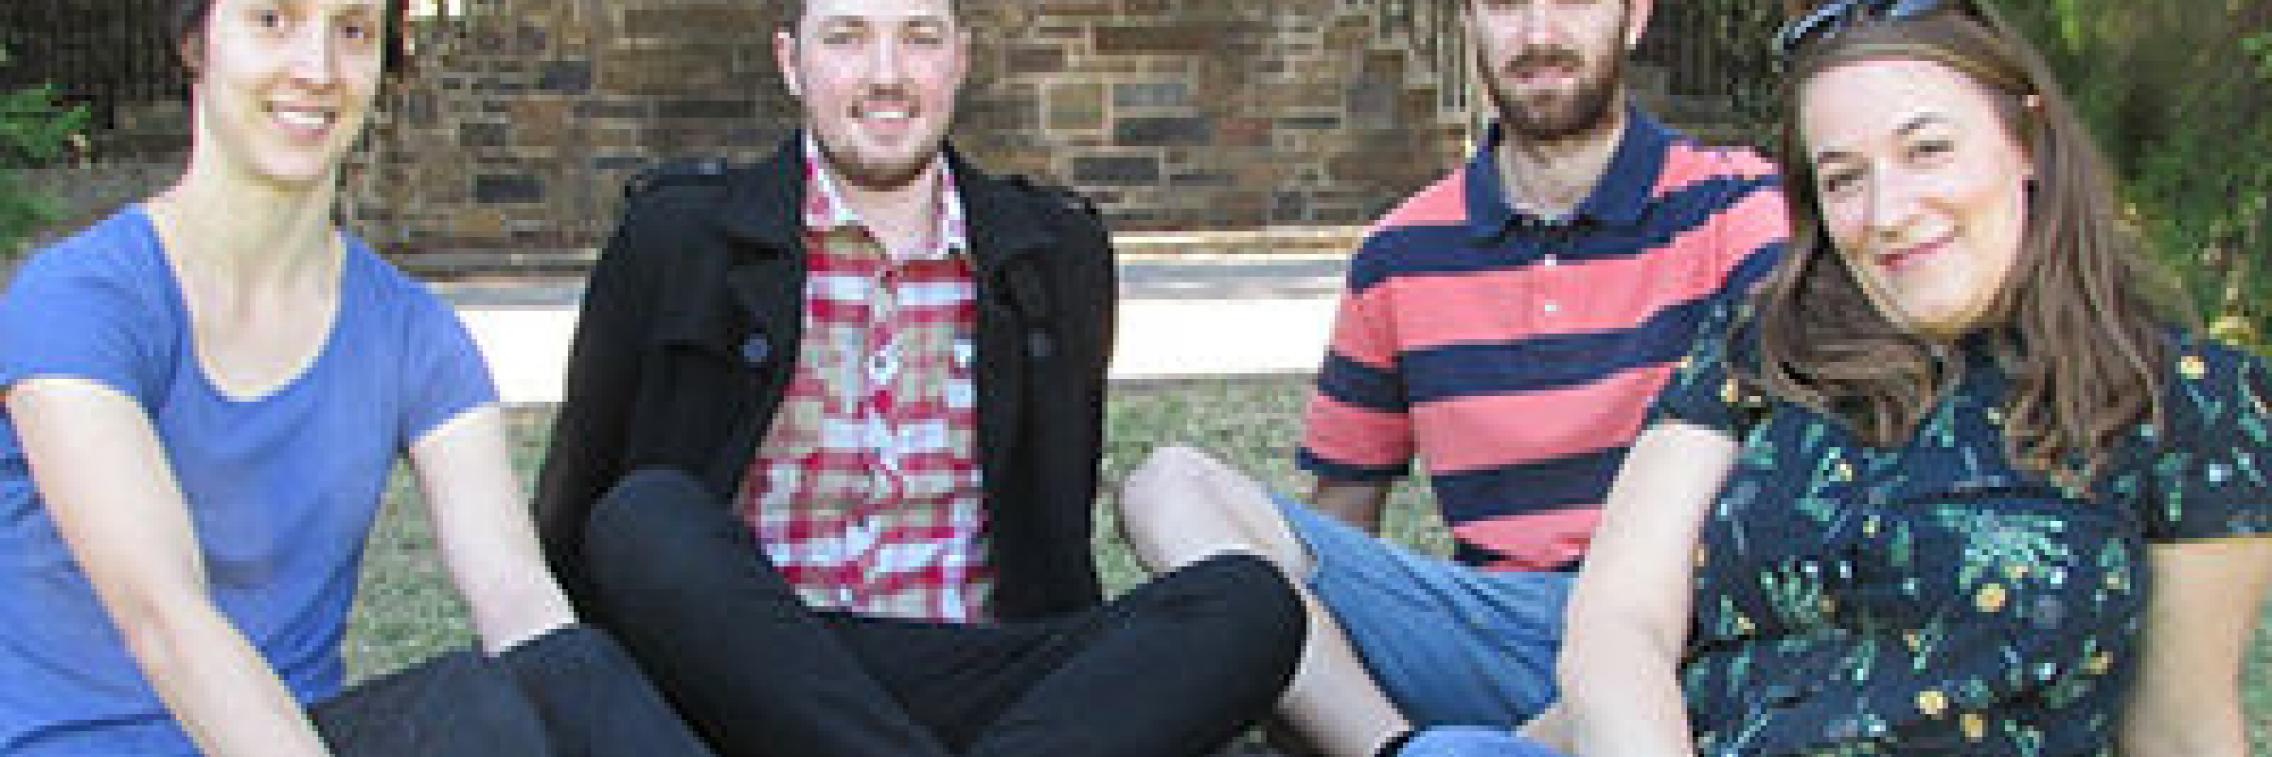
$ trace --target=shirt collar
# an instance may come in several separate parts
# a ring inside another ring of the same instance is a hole
[[[827,231],[854,227],[866,229],[869,225],[843,198],[834,171],[829,168],[815,138],[808,132],[803,139],[808,191],[804,212],[804,227],[810,231]],[[940,259],[969,250],[968,231],[962,198],[950,164],[943,154],[936,158],[941,190],[939,194],[941,205],[937,234],[938,246],[926,254],[918,255],[914,259]]]
[[[1587,198],[1578,207],[1570,220],[1584,219],[1622,225],[1637,224],[1652,199],[1669,147],[1677,135],[1638,108],[1628,106],[1626,126],[1609,164]],[[1504,137],[1501,125],[1495,122],[1488,127],[1484,142],[1471,159],[1466,170],[1466,194],[1471,233],[1479,240],[1495,239],[1516,220],[1540,221],[1518,212],[1502,181],[1495,158],[1495,150]]]

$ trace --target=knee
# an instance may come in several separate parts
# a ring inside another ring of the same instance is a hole
[[[670,556],[710,538],[702,516],[719,517],[719,511],[707,489],[690,474],[672,469],[648,468],[626,475],[595,504],[587,526],[581,558],[604,593],[609,585],[636,591],[654,581],[671,582]]]
[[[1132,541],[1152,541],[1153,537],[1185,531],[1184,526],[1200,519],[1220,519],[1223,515],[1212,510],[1211,503],[1219,498],[1200,496],[1225,475],[1235,475],[1228,467],[1204,451],[1186,446],[1165,446],[1155,450],[1126,476],[1121,487],[1117,515],[1123,534]]]
[[[1226,552],[1209,557],[1180,571],[1214,598],[1223,622],[1231,626],[1229,636],[1252,640],[1256,649],[1285,651],[1289,668],[1305,640],[1308,624],[1303,604],[1294,584],[1276,564],[1258,554],[1242,552]]]

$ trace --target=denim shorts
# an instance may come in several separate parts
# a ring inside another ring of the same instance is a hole
[[[1574,577],[1570,574],[1485,571],[1394,545],[1299,503],[1279,497],[1280,511],[1312,557],[1313,571],[1305,580],[1308,587],[1339,623],[1378,685],[1415,727],[1446,724],[1516,726],[1535,716],[1555,699],[1554,666],[1560,643],[1564,605]]]

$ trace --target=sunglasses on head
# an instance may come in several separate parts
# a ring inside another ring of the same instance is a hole
[[[1864,22],[1912,19],[1922,17],[1946,8],[1957,7],[1977,13],[1970,0],[1833,0],[1783,27],[1774,39],[1774,49],[1779,60],[1788,62],[1801,50],[1816,42],[1834,37],[1845,30]]]

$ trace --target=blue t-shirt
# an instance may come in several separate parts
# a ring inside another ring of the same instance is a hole
[[[147,412],[187,501],[213,600],[304,703],[335,695],[345,678],[340,649],[364,544],[392,466],[414,440],[446,421],[495,399],[494,386],[470,337],[448,307],[351,238],[341,273],[338,311],[321,352],[300,376],[258,398],[232,398],[217,391],[198,363],[182,294],[147,215],[131,207],[28,260],[0,302],[0,389],[40,376],[95,380],[138,401]],[[12,419],[0,410],[0,729],[0,755],[190,755],[196,752],[142,674],[54,525],[34,486]]]

